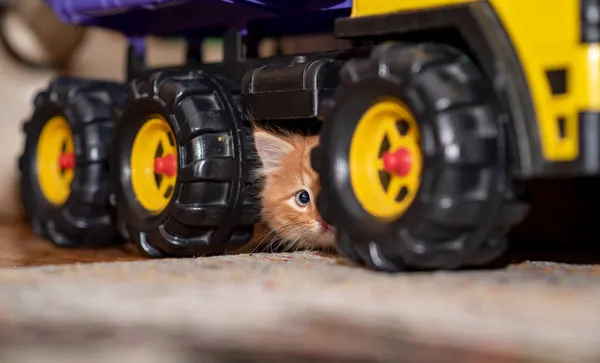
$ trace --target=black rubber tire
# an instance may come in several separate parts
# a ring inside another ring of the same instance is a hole
[[[250,171],[257,165],[249,124],[242,121],[239,91],[223,79],[198,71],[173,71],[156,72],[143,79],[134,80],[130,85],[130,101],[117,125],[111,179],[116,187],[115,197],[120,229],[124,235],[130,237],[144,254],[151,257],[183,257],[219,254],[243,245],[250,240],[259,214],[255,186],[249,182]],[[160,214],[152,215],[136,199],[129,175],[131,168],[129,160],[135,135],[151,114],[159,114],[168,122],[173,132],[179,155],[177,179],[170,202]]]
[[[108,202],[109,190],[108,150],[111,142],[113,123],[125,97],[125,87],[121,84],[64,77],[60,77],[50,83],[48,89],[37,94],[35,98],[33,116],[22,125],[26,138],[24,151],[19,160],[20,176],[20,193],[26,217],[37,235],[49,239],[57,245],[64,247],[95,247],[120,243],[123,241],[116,229],[114,211]],[[36,162],[36,149],[42,128],[52,116],[65,116],[73,132],[76,163],[69,199],[61,206],[52,205],[43,195],[38,180]]]
[[[353,261],[382,271],[449,269],[485,264],[500,256],[507,247],[505,235],[511,227],[523,219],[528,209],[526,204],[516,200],[509,181],[506,139],[502,113],[498,108],[493,90],[478,68],[461,52],[448,46],[435,44],[410,45],[402,44],[386,44],[375,48],[368,60],[349,60],[340,72],[340,86],[335,95],[333,107],[326,115],[319,145],[312,153],[312,164],[320,176],[322,190],[317,199],[317,206],[326,221],[336,226],[339,251]],[[353,192],[348,169],[350,144],[357,124],[364,112],[383,96],[397,97],[413,111],[420,131],[423,160],[422,181],[415,200],[406,213],[396,221],[384,223],[367,213],[361,206]],[[453,148],[453,153],[444,152]]]

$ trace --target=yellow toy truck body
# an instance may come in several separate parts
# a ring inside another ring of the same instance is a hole
[[[476,60],[504,95],[504,101],[511,112],[514,128],[520,175],[527,177],[593,174],[598,172],[600,152],[598,148],[600,113],[600,21],[597,9],[584,0],[533,0],[523,1],[501,0],[354,0],[351,19],[339,20],[338,31],[342,36],[355,36],[362,32],[365,37],[399,35],[450,28],[457,30]],[[433,38],[443,33],[439,31]]]

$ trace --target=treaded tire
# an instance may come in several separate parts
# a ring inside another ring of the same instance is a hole
[[[349,60],[340,72],[340,86],[334,98],[333,107],[326,115],[319,145],[312,153],[312,165],[320,176],[322,190],[317,199],[318,209],[326,221],[336,226],[339,251],[345,256],[372,269],[385,271],[447,269],[485,264],[500,256],[507,247],[505,236],[510,227],[522,220],[528,209],[526,205],[516,200],[509,181],[506,139],[503,121],[504,115],[497,107],[493,89],[475,65],[459,51],[448,46],[435,44],[409,45],[396,43],[377,46],[367,60]],[[353,191],[349,173],[349,151],[355,129],[364,112],[379,99],[386,96],[395,97],[405,103],[412,112],[420,129],[423,166],[421,182],[415,199],[404,215],[394,221],[385,223],[371,215],[362,207]]]
[[[57,245],[65,247],[93,247],[121,243],[122,241],[114,223],[115,213],[109,202],[108,150],[110,145],[114,118],[119,111],[125,97],[125,88],[122,84],[65,77],[61,77],[51,82],[47,90],[38,93],[35,98],[33,116],[22,125],[26,138],[24,151],[18,161],[21,175],[20,186],[20,194],[26,217],[37,235],[49,239]],[[69,199],[61,206],[52,205],[44,196],[41,190],[37,173],[36,152],[41,131],[48,120],[55,116],[64,116],[72,129],[76,164]]]
[[[130,101],[117,125],[113,162],[112,180],[116,188],[115,198],[120,229],[125,236],[131,238],[143,253],[151,257],[183,257],[220,254],[243,245],[251,239],[258,214],[255,186],[249,182],[250,171],[257,165],[249,124],[242,121],[239,91],[226,80],[198,71],[184,71],[173,70],[158,72],[130,83]],[[158,214],[149,212],[138,202],[132,185],[130,157],[136,135],[151,114],[158,114],[168,123],[173,133],[178,154],[178,170],[172,196],[166,207]]]

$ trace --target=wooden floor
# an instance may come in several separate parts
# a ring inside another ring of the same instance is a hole
[[[18,222],[11,223],[4,221],[0,226],[0,267],[34,266],[56,264],[101,262],[137,260],[142,258],[130,244],[115,247],[98,249],[71,249],[59,248],[55,246],[48,241],[40,239],[32,233],[29,227]]]

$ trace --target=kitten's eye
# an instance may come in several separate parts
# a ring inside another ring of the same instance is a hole
[[[306,190],[302,190],[295,194],[295,200],[298,205],[302,207],[304,207],[308,205],[310,201],[310,195]]]

